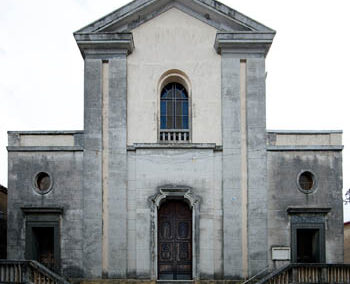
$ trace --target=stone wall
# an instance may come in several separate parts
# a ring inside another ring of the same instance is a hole
[[[156,231],[154,226],[156,210],[152,197],[160,193],[162,189],[174,188],[179,190],[184,189],[190,189],[191,194],[198,199],[197,211],[193,208],[195,223],[193,234],[193,278],[198,279],[222,279],[222,256],[223,252],[222,241],[222,215],[221,166],[221,152],[215,151],[215,145],[200,144],[192,147],[172,149],[163,146],[148,148],[139,144],[134,151],[129,151],[128,158],[128,244],[128,261],[129,277],[146,278],[156,279],[157,259],[156,243],[157,239]]]
[[[5,259],[7,255],[7,190],[4,186],[0,185],[0,259]]]
[[[59,223],[59,244],[61,271],[65,276],[76,278],[157,279],[157,209],[161,198],[182,198],[191,205],[193,214],[193,280],[227,280],[249,278],[272,264],[271,247],[291,248],[292,223],[299,219],[321,222],[325,238],[325,261],[331,263],[343,262],[342,187],[341,132],[266,132],[265,71],[265,58],[273,39],[275,32],[231,10],[225,15],[214,7],[208,1],[135,1],[119,12],[141,3],[159,5],[170,2],[180,9],[168,6],[153,12],[151,8],[134,12],[121,21],[120,25],[134,28],[118,33],[118,19],[111,20],[113,13],[85,28],[87,32],[78,32],[74,35],[84,59],[84,132],[9,132],[9,211],[8,252],[10,258],[21,259],[28,256],[28,221]],[[162,77],[173,72],[187,77],[189,86],[192,143],[165,144],[159,142],[159,84]],[[298,178],[304,170],[311,172],[315,179],[313,191],[305,192],[298,187]],[[38,173],[47,173],[51,180],[50,187],[42,191],[36,185]],[[228,30],[223,29],[231,14],[240,19],[233,19]],[[139,16],[154,12],[155,19]],[[143,26],[136,24],[144,20]]]
[[[342,157],[341,132],[337,131],[291,132],[285,131],[279,132],[269,131],[268,136],[268,184],[269,188],[268,203],[268,222],[269,248],[276,247],[291,247],[292,239],[292,217],[298,210],[301,217],[310,218],[311,222],[316,218],[324,218],[325,232],[325,263],[343,263],[343,211],[342,188]],[[312,190],[306,192],[301,190],[298,184],[298,176],[306,170],[314,174],[314,185]],[[329,138],[334,136],[338,137],[335,143]],[[271,255],[269,251],[270,265],[272,265]],[[304,141],[296,144],[297,140]],[[275,141],[284,141],[279,143]]]
[[[189,78],[188,91],[190,106],[190,128],[193,143],[212,143],[221,144],[221,129],[220,125],[221,111],[221,96],[220,92],[221,80],[220,70],[221,66],[220,56],[214,51],[213,44],[217,30],[210,26],[176,8],[172,8],[157,17],[138,27],[132,31],[136,49],[127,57],[128,89],[128,108],[135,111],[128,111],[128,144],[139,143],[156,143],[158,135],[160,114],[159,115],[160,82],[163,75],[174,70],[180,70]],[[143,114],[141,120],[139,114],[140,110]]]
[[[60,208],[62,212],[59,217],[60,221],[60,249],[62,273],[68,276],[77,277],[82,277],[82,263],[83,259],[82,240],[82,222],[83,218],[82,197],[82,165],[83,155],[81,141],[82,132],[9,132],[8,160],[9,158],[8,199],[9,214],[8,219],[8,259],[25,259],[26,243],[26,219],[25,208],[33,210],[40,208]],[[27,143],[23,146],[23,137],[35,135],[35,141],[41,139],[55,141],[55,134],[66,136],[67,140],[71,141],[71,145],[55,143],[55,146],[37,146]],[[52,184],[50,190],[43,195],[35,186],[35,176],[40,172],[46,172],[50,175]],[[44,213],[38,213],[39,218],[50,215],[49,210]]]

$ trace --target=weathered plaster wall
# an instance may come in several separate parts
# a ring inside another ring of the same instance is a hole
[[[325,232],[326,250],[326,263],[341,263],[343,260],[343,214],[342,191],[342,159],[340,151],[289,151],[277,150],[268,152],[268,184],[269,188],[268,205],[269,219],[268,223],[269,245],[269,249],[273,246],[291,246],[290,217],[287,212],[287,207],[326,208],[331,208],[331,210],[326,216]],[[297,176],[303,170],[310,170],[314,172],[317,178],[318,187],[313,193],[306,194],[297,189]],[[271,261],[271,249],[268,255]]]
[[[24,259],[25,245],[25,216],[21,208],[24,207],[59,207],[63,208],[60,227],[61,233],[60,247],[61,251],[61,265],[63,274],[67,276],[76,277],[82,277],[83,251],[82,243],[83,237],[83,203],[82,181],[83,175],[82,168],[83,155],[83,151],[53,151],[40,147],[36,147],[36,151],[31,150],[27,151],[23,151],[23,146],[17,152],[10,142],[8,157],[9,163],[8,192],[8,205],[9,209],[8,222],[8,259]],[[34,188],[33,183],[34,176],[41,171],[48,172],[52,176],[53,182],[52,190],[44,195],[39,194]],[[14,137],[10,137],[10,141]]]
[[[174,8],[147,22],[132,31],[136,49],[127,57],[128,82],[128,145],[135,143],[153,143],[157,142],[159,98],[158,85],[161,76],[168,70],[177,69],[183,71],[189,79],[191,84],[192,114],[192,143],[214,143],[221,144],[221,58],[216,53],[213,46],[216,34],[216,29]]]
[[[127,110],[126,105],[126,51],[111,57],[104,55],[105,62],[103,63],[101,58],[90,57],[85,59],[85,113],[84,122],[85,126],[84,137],[83,187],[84,219],[83,239],[84,253],[83,261],[85,276],[91,278],[109,277],[114,278],[125,278],[127,269],[127,242],[126,238],[127,230],[126,190],[127,185],[126,114]]]
[[[223,266],[225,279],[235,279],[252,276],[265,268],[267,264],[267,209],[266,204],[267,200],[266,171],[266,129],[265,124],[266,120],[265,103],[265,58],[258,54],[245,54],[237,53],[234,49],[222,52],[222,106],[223,164],[222,182],[223,200],[223,224],[224,262]]]
[[[289,130],[283,131],[269,131],[269,145],[274,146],[303,146],[307,145],[328,146],[338,146],[342,144],[342,131],[336,131],[338,130],[330,131],[287,131]]]
[[[194,194],[200,199],[198,220],[199,224],[199,231],[195,232],[197,240],[193,251],[197,246],[198,255],[194,259],[195,278],[208,279],[222,279],[222,212],[221,173],[221,152],[215,152],[211,149],[138,149],[129,153],[128,158],[128,269],[129,277],[146,278],[156,279],[155,263],[156,259],[155,248],[152,244],[155,232],[151,228],[152,220],[150,198],[158,193],[162,186],[171,185],[191,187]]]
[[[48,135],[39,135],[41,136],[35,135],[26,135],[21,137],[20,146],[74,146],[74,137],[71,135],[54,135],[56,136]]]
[[[6,188],[1,185],[0,186],[0,259],[5,259],[7,255],[7,188]]]

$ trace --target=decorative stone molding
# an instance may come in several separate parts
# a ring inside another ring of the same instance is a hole
[[[200,198],[192,192],[192,188],[187,186],[173,185],[158,186],[158,193],[154,194],[148,198],[151,211],[151,235],[152,233],[151,242],[151,260],[152,266],[151,278],[157,281],[158,275],[158,250],[157,246],[158,234],[158,210],[162,203],[168,199],[173,200],[183,200],[189,205],[192,210],[192,276],[193,280],[199,279],[198,273],[199,255],[199,210]]]
[[[76,33],[74,36],[83,57],[83,58],[90,57],[96,57],[107,58],[122,54],[129,55],[134,49],[134,43],[132,33],[115,33],[81,34]]]
[[[65,210],[61,207],[21,207],[22,212],[25,214],[55,214],[62,215],[64,211]]]
[[[187,202],[190,207],[191,208],[192,208],[199,203],[199,198],[193,194],[191,188],[189,187],[183,186],[169,185],[165,185],[167,186],[163,186],[159,187],[159,193],[151,197],[152,202],[154,203],[157,208],[159,208],[162,203],[163,202],[167,199],[183,199]]]
[[[48,193],[52,190],[54,183],[53,175],[49,172],[45,171],[39,171],[33,176],[32,185],[34,191],[41,195],[44,195]],[[46,187],[47,188],[41,188],[40,185],[40,181],[39,181],[44,175],[47,179],[49,183]]]
[[[331,210],[331,208],[312,207],[289,207],[287,208],[287,212],[289,215],[306,214],[317,214],[324,215],[328,214]]]
[[[169,144],[159,143],[135,143],[132,145],[128,145],[127,147],[127,151],[136,151],[142,149],[158,150],[161,149],[201,149],[217,151],[222,151],[222,147],[221,145],[217,145],[214,143],[193,143],[179,144],[173,143]]]
[[[318,177],[314,171],[310,169],[303,169],[297,174],[296,184],[299,191],[305,194],[309,194],[313,193],[317,190],[318,186]],[[302,175],[306,175],[308,177],[312,180],[312,184],[311,188],[307,189],[308,188],[303,188],[303,184],[301,180]]]
[[[325,145],[294,145],[289,145],[285,146],[284,145],[280,146],[267,146],[267,151],[274,152],[302,151],[332,151],[339,152],[343,151],[344,147],[345,146],[338,145],[340,146],[334,145],[336,146],[330,145],[331,146]]]
[[[313,207],[288,207],[287,212],[290,217],[291,235],[292,258],[292,262],[297,262],[297,230],[302,229],[309,229],[318,230],[319,234],[319,243],[318,247],[320,255],[320,262],[323,263],[326,261],[325,241],[326,239],[326,229],[327,215],[331,210],[331,208]]]
[[[225,52],[239,54],[260,54],[266,56],[272,43],[275,34],[274,30],[270,32],[245,32],[223,33],[217,33],[214,46],[218,54],[221,54]]]
[[[77,33],[89,33],[112,32],[131,31],[146,22],[149,21],[172,8],[176,8],[209,25],[212,26],[218,30],[231,31],[243,30],[244,31],[272,31],[271,29],[235,10],[223,4],[216,1],[208,0],[164,0],[160,1],[156,0],[135,0],[77,31]]]

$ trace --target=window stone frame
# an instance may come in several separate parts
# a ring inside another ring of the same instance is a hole
[[[318,229],[320,236],[319,241],[320,263],[326,263],[326,215],[330,212],[331,208],[313,208],[291,207],[287,208],[287,212],[290,217],[290,226],[291,260],[292,263],[297,263],[297,229]]]
[[[318,187],[318,178],[316,174],[313,170],[309,169],[303,169],[298,173],[296,181],[297,187],[299,191],[305,194],[311,194],[317,191]],[[302,188],[299,181],[302,174],[306,172],[308,172],[312,174],[313,178],[313,185],[311,189],[310,190],[306,190]]]
[[[36,192],[41,195],[45,195],[49,193],[53,189],[54,181],[53,176],[50,172],[42,170],[35,173],[32,180],[32,186],[35,192]],[[50,185],[48,189],[44,190],[40,190],[37,186],[37,182],[38,176],[42,173],[43,173],[47,174],[50,179]]]
[[[21,209],[25,216],[24,220],[25,230],[25,259],[29,260],[33,259],[33,253],[32,249],[33,243],[33,236],[32,229],[37,227],[41,227],[45,228],[49,227],[53,228],[54,232],[54,258],[57,265],[57,272],[60,273],[62,268],[61,261],[61,217],[63,213],[63,208],[58,207],[53,208],[47,207],[22,207]]]

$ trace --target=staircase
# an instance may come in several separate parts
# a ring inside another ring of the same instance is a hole
[[[38,262],[33,260],[29,261],[18,261],[4,260],[0,260],[0,283],[11,284],[70,284],[70,283]]]
[[[350,265],[344,264],[289,264],[271,273],[256,283],[257,284],[305,284],[328,283],[337,284],[350,283]]]
[[[346,264],[290,264],[274,271],[262,279],[256,282],[256,284],[311,284],[326,283],[339,284],[350,283],[350,265]],[[22,261],[0,260],[0,283],[3,284],[71,284],[63,278],[36,261]],[[225,281],[219,280],[215,281],[188,280],[184,281],[178,280],[170,281],[172,280],[159,280],[157,281],[149,281],[159,284],[190,284],[203,282],[204,283],[212,284],[216,282],[219,283],[231,283],[232,281]],[[256,281],[254,277],[243,283],[248,284]],[[121,283],[130,283],[129,281],[125,279]],[[137,280],[130,282],[131,283],[137,283]]]

